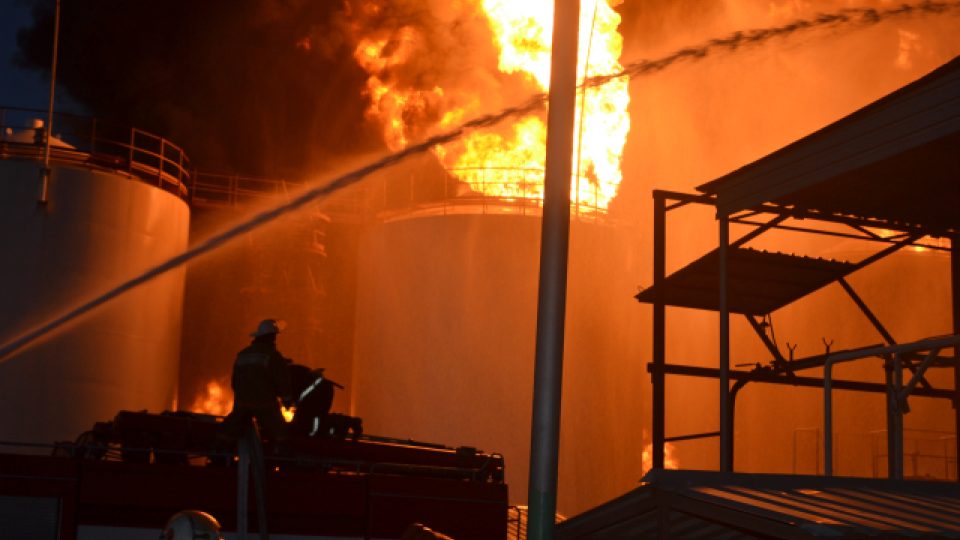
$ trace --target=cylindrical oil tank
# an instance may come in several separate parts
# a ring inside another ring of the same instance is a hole
[[[370,226],[359,240],[357,308],[352,411],[363,418],[366,433],[480,448],[504,454],[512,503],[525,504],[527,489],[534,363],[537,294],[541,219],[487,208],[485,213],[459,213],[448,207],[445,215],[414,214]],[[573,219],[571,224],[561,434],[558,510],[567,514],[579,512],[635,487],[642,467],[642,402],[650,397],[639,389],[650,381],[644,367],[642,343],[649,342],[641,324],[641,312],[632,296],[637,293],[639,260],[636,227]]]
[[[0,247],[4,263],[0,267],[0,339],[4,344],[74,307],[105,292],[187,248],[190,207],[181,197],[117,171],[58,163],[53,164],[47,205],[38,205],[40,162],[27,159],[0,159]],[[178,370],[184,270],[174,270],[131,290],[55,332],[0,361],[0,440],[49,444],[61,440],[73,440],[97,421],[111,420],[120,409],[160,411],[174,406]]]

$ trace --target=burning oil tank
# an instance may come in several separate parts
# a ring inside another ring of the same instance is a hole
[[[147,142],[130,145],[131,135],[127,132],[127,147],[111,153],[101,137],[98,153],[91,152],[91,138],[73,145],[62,143],[53,149],[47,204],[38,204],[43,148],[33,142],[5,137],[0,148],[0,245],[5,263],[0,266],[0,341],[6,343],[108,290],[187,248],[189,211],[179,173],[168,170],[170,152],[180,150],[161,139],[157,153]],[[73,440],[99,420],[112,417],[120,410],[164,410],[174,406],[179,358],[184,272],[176,269],[119,296],[81,318],[0,360],[0,440],[48,444],[58,440]],[[141,156],[161,157],[153,164],[133,156],[141,150]]]
[[[409,213],[369,226],[359,243],[353,409],[370,432],[457,445],[469,445],[504,454],[512,502],[523,504],[527,489],[535,345],[536,311],[541,220],[536,210],[507,204],[461,205],[453,203]],[[630,489],[641,475],[642,433],[642,401],[649,398],[638,389],[648,381],[641,357],[645,336],[632,294],[636,292],[639,262],[635,228],[605,220],[572,218],[571,224],[560,463],[559,512],[577,512]]]

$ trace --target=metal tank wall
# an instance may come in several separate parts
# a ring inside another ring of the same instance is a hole
[[[169,192],[117,173],[54,164],[47,208],[37,207],[39,164],[32,161],[0,160],[0,248],[4,263],[0,267],[0,341],[5,342],[187,248],[189,212],[186,202]],[[57,440],[73,440],[97,421],[110,420],[121,409],[160,411],[174,407],[179,358],[184,270],[174,270],[130,291],[38,343],[0,361],[0,440],[51,443]]]
[[[442,443],[451,446],[469,445],[504,455],[512,503],[525,504],[528,474],[539,255],[540,218],[515,215],[489,215],[412,216],[371,226],[360,240],[352,413],[361,416],[367,433]],[[633,488],[641,474],[643,408],[648,380],[641,357],[646,339],[635,300],[639,263],[636,229],[573,220],[571,237],[558,504],[560,513],[577,513]]]

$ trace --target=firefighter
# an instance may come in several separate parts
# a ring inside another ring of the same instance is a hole
[[[283,357],[276,348],[276,338],[282,327],[273,319],[267,319],[260,322],[255,332],[250,335],[254,338],[250,345],[238,353],[233,369],[231,385],[234,392],[234,408],[225,420],[226,431],[231,436],[239,438],[252,419],[256,419],[262,437],[276,443],[283,442],[286,438],[286,428],[281,409],[281,403],[286,406],[292,404],[291,387],[288,368],[291,361]]]

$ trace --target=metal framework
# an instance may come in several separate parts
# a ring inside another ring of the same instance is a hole
[[[663,469],[665,442],[720,437],[720,471],[733,472],[733,431],[736,394],[749,382],[824,388],[825,473],[831,475],[832,389],[887,394],[888,470],[891,479],[903,478],[903,414],[910,411],[906,399],[911,396],[953,400],[957,429],[960,434],[960,334],[960,250],[955,235],[950,235],[953,335],[899,345],[844,277],[922,239],[929,232],[919,225],[891,226],[889,221],[818,212],[767,203],[725,215],[718,207],[719,243],[717,250],[668,277],[665,272],[668,212],[692,204],[717,207],[716,196],[654,190],[653,286],[637,295],[637,300],[653,304],[653,361],[647,365],[652,379],[652,405],[653,468]],[[838,283],[879,333],[885,343],[800,358],[785,358],[766,334],[758,317],[770,313],[756,311],[762,308],[773,311],[830,283]],[[822,272],[815,279],[798,271],[793,287],[801,291],[776,291],[772,298],[739,300],[730,290],[747,278],[731,275],[731,262],[740,261],[739,273],[743,275],[744,244],[773,229],[829,235],[887,244],[885,248],[857,263],[844,266],[810,263],[808,258],[777,255],[781,258],[794,259]],[[720,313],[720,362],[717,369],[667,363],[665,350],[666,306],[702,307]],[[720,390],[720,430],[704,433],[667,436],[665,422],[666,409],[665,392],[667,374],[718,379]],[[730,313],[742,313],[773,358],[749,371],[730,370]],[[884,383],[833,379],[831,369],[835,363],[881,357],[886,376]],[[923,375],[933,367],[954,369],[954,389],[934,388]],[[838,232],[805,225],[810,222],[845,224],[850,232]],[[735,240],[730,240],[730,224],[746,225],[753,229]],[[823,367],[824,377],[800,376],[799,371]],[[883,237],[869,228],[893,229],[897,233]],[[708,282],[702,289],[690,291],[690,282]],[[685,279],[695,268],[702,273],[695,279]],[[690,301],[695,296],[714,295],[709,300]],[[953,347],[953,355],[940,355],[941,349]],[[908,382],[903,382],[904,369],[910,371]],[[704,276],[705,263],[714,274]],[[940,246],[924,246],[930,249],[947,251]]]

